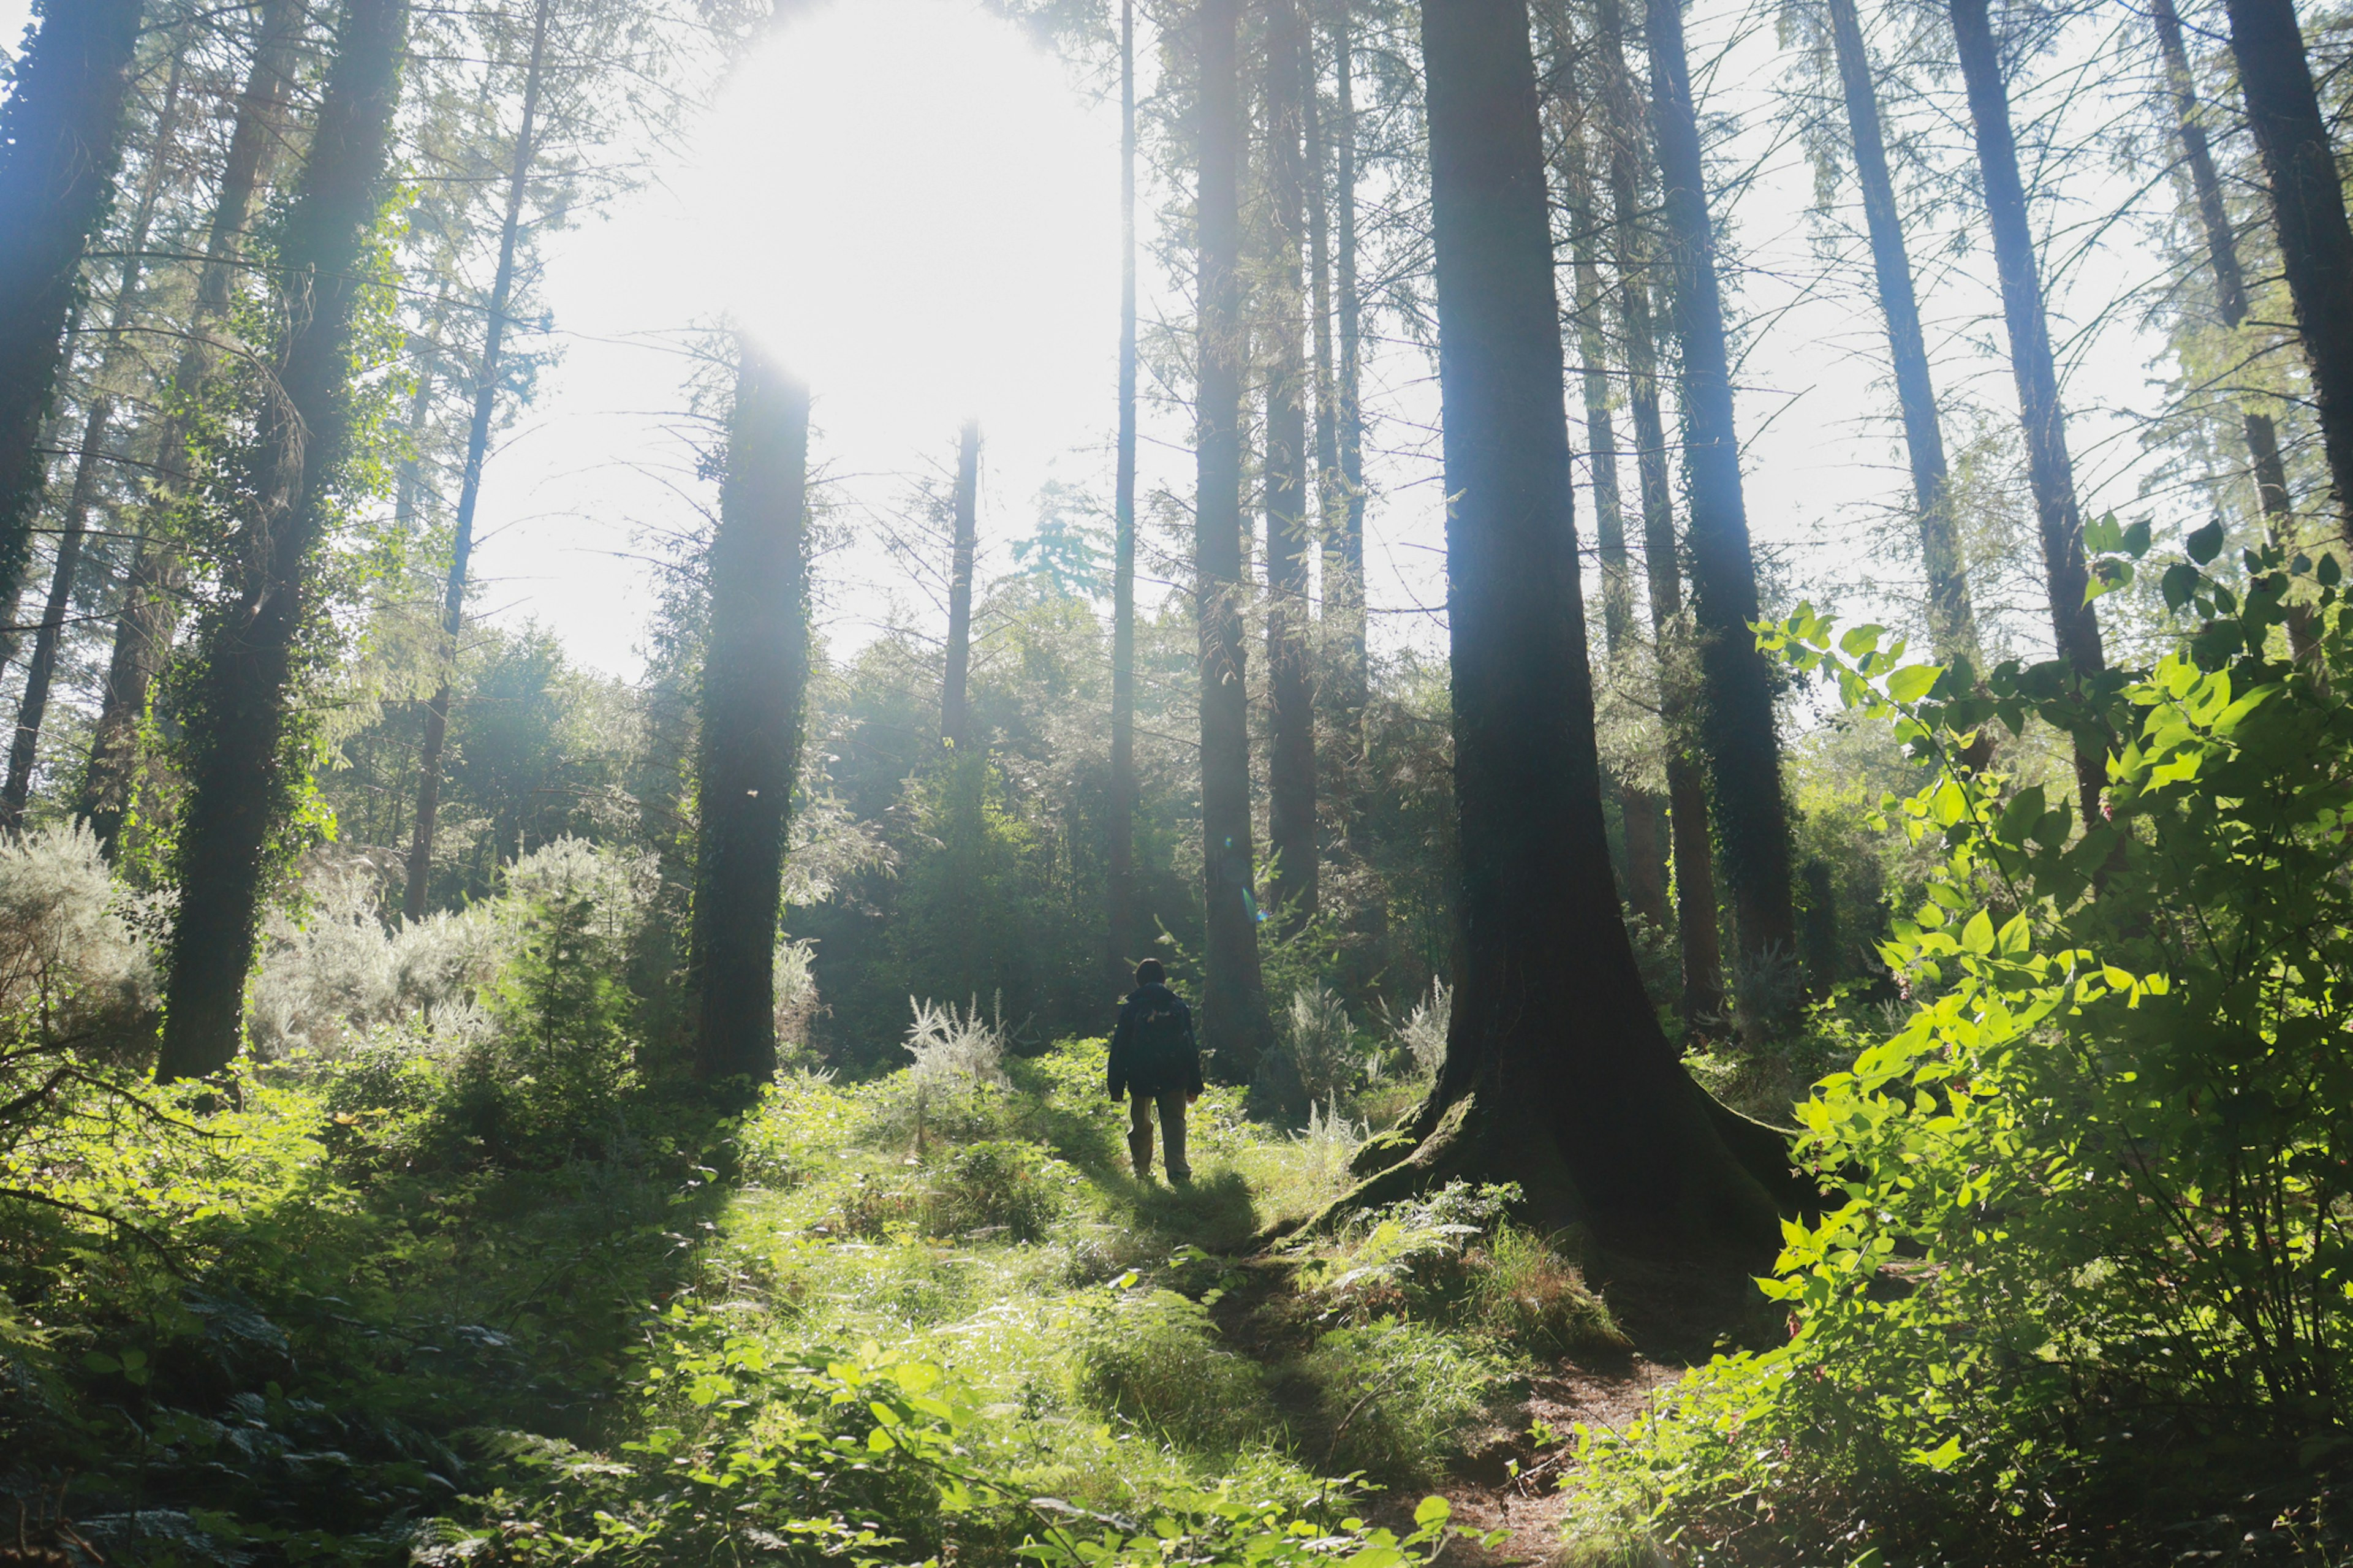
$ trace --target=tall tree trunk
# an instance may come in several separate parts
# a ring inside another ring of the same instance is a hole
[[[1647,20],[1657,149],[1674,272],[1673,313],[1681,349],[1693,601],[1705,692],[1701,706],[1701,729],[1712,780],[1712,801],[1733,900],[1741,965],[1751,972],[1798,962],[1788,826],[1785,809],[1770,669],[1749,627],[1759,615],[1757,581],[1745,508],[1730,370],[1696,119],[1678,0],[1649,0]],[[1760,1017],[1756,1023],[1770,1029],[1788,1020]]]
[[[1357,1205],[1461,1173],[1516,1180],[1545,1217],[1583,1219],[1607,1246],[1649,1249],[1699,1247],[1761,1258],[1775,1246],[1774,1202],[1720,1137],[1707,1100],[1675,1061],[1641,986],[1609,872],[1575,540],[1560,333],[1525,0],[1424,0],[1421,26],[1427,82],[1444,457],[1456,805],[1461,847],[1454,1005],[1447,1055],[1435,1088],[1413,1121],[1414,1152],[1366,1184],[1347,1201]]]
[[[738,375],[720,520],[710,547],[711,614],[702,700],[696,888],[691,918],[691,965],[698,1002],[696,1073],[707,1082],[747,1078],[754,1086],[772,1078],[777,1066],[773,968],[791,802],[799,761],[808,666],[805,523],[809,393],[745,339],[739,343]]]
[[[1887,329],[1898,401],[1912,470],[1927,598],[1929,639],[1938,658],[1947,662],[1978,658],[1973,608],[1952,500],[1932,376],[1882,129],[1871,65],[1854,0],[1829,0],[1834,46],[1862,191],[1879,297]]]
[[[20,829],[25,814],[58,648],[79,572],[89,516],[95,500],[97,479],[114,415],[112,389],[144,266],[147,241],[164,173],[174,148],[185,52],[175,50],[154,127],[153,142],[125,241],[121,274],[112,307],[60,529],[47,600],[30,658],[5,783],[0,784],[0,828]]]
[[[1369,689],[1366,543],[1366,494],[1364,482],[1361,385],[1362,305],[1357,268],[1357,129],[1354,98],[1353,19],[1351,0],[1341,0],[1334,29],[1336,110],[1334,184],[1335,216],[1335,279],[1338,378],[1334,395],[1341,514],[1337,545],[1338,574],[1324,594],[1328,615],[1337,618],[1343,648],[1335,705],[1352,745],[1361,752],[1363,711]]]
[[[1582,106],[1571,66],[1559,78],[1563,127],[1560,158],[1574,272],[1574,315],[1578,342],[1589,475],[1595,506],[1598,554],[1601,572],[1604,645],[1612,666],[1628,667],[1645,653],[1636,626],[1636,605],[1620,495],[1598,249],[1600,227],[1594,203]],[[1670,929],[1662,803],[1649,791],[1610,776],[1604,781],[1618,801],[1625,842],[1625,891],[1630,908],[1658,933]]]
[[[1705,772],[1694,750],[1697,727],[1686,659],[1687,641],[1650,290],[1651,248],[1643,233],[1641,198],[1645,142],[1642,101],[1625,60],[1620,0],[1596,0],[1596,31],[1611,132],[1609,176],[1612,205],[1612,228],[1643,521],[1644,560],[1660,688],[1682,991],[1678,1012],[1687,1030],[1704,1034],[1720,1028],[1724,1011],[1722,950]]]
[[[151,687],[173,639],[186,572],[173,536],[173,517],[187,488],[195,399],[219,354],[210,331],[225,313],[256,199],[285,136],[284,121],[305,13],[296,0],[265,0],[215,201],[186,343],[175,366],[167,409],[157,434],[155,495],[144,510],[139,543],[118,616],[113,650],[77,806],[110,858],[114,854],[135,793],[140,763],[139,736]]]
[[[968,686],[971,617],[976,544],[976,499],[980,431],[977,420],[966,419],[960,428],[958,463],[953,502],[953,550],[949,587],[949,617],[943,686],[942,732],[944,743],[953,751],[965,751],[970,743]]]
[[[2342,531],[2353,541],[2353,310],[2347,308],[2345,288],[2353,275],[2353,227],[2348,223],[2342,182],[2314,86],[2293,0],[2227,0],[2232,45],[2250,122],[2270,184],[2281,258],[2312,380],[2313,393]]]
[[[124,135],[125,103],[144,0],[43,0],[41,26],[16,68],[14,89],[0,114],[0,604],[16,605],[21,593],[47,471],[39,437],[64,359],[67,323],[73,311],[83,252],[111,198]],[[13,658],[18,641],[14,614],[0,630],[0,665]]]
[[[427,705],[419,755],[419,773],[412,843],[407,863],[404,901],[406,919],[422,921],[427,910],[442,762],[473,542],[474,523],[503,365],[502,351],[526,190],[536,151],[535,133],[553,0],[538,0],[534,12],[531,52],[525,76],[519,129],[511,163],[498,261],[487,306],[483,344],[477,366],[474,402],[446,584],[442,620],[442,679]]]
[[[1113,616],[1109,845],[1110,965],[1114,982],[1140,955],[1140,924],[1134,869],[1134,816],[1137,795],[1134,744],[1135,698],[1134,694],[1137,416],[1137,337],[1135,216],[1137,149],[1134,0],[1121,0],[1122,184],[1121,188],[1121,311],[1119,335],[1119,396],[1114,515]]]
[[[1270,894],[1294,928],[1315,912],[1319,855],[1310,616],[1311,558],[1317,542],[1309,520],[1308,374],[1300,260],[1307,197],[1303,156],[1307,52],[1296,0],[1269,0],[1267,112],[1271,253],[1265,316],[1270,357],[1264,481],[1268,552],[1268,650],[1271,728],[1269,838],[1276,864]]]
[[[2014,372],[2026,437],[2030,484],[2036,507],[2056,652],[2071,674],[2083,680],[2105,668],[2101,632],[2094,608],[2086,600],[2089,580],[2055,367],[2000,59],[1985,0],[1951,0],[1950,12],[1975,132]],[[2106,775],[2103,747],[2078,735],[2074,746],[2080,811],[2087,821],[2097,811]]]
[[[1247,649],[1243,618],[1241,388],[1244,353],[1240,250],[1239,180],[1242,128],[1238,54],[1238,0],[1202,0],[1198,9],[1200,164],[1197,210],[1198,351],[1195,588],[1199,643],[1205,952],[1199,1026],[1215,1072],[1228,1082],[1251,1079],[1271,1036],[1258,947],[1247,721]]]
[[[361,292],[370,285],[364,258],[380,210],[406,14],[405,0],[348,0],[300,185],[286,219],[276,261],[283,333],[272,354],[278,382],[260,412],[251,468],[261,482],[231,542],[227,593],[205,613],[203,662],[193,679],[185,769],[188,790],[176,839],[178,904],[170,949],[160,1080],[206,1075],[228,1066],[239,1050],[244,997],[273,834],[281,826],[300,782],[286,752],[290,682],[297,644],[316,615],[310,595],[314,557],[332,511],[332,481],[351,437],[351,333]]]

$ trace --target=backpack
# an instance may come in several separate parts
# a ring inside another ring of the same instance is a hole
[[[1158,1089],[1180,1087],[1188,1080],[1193,1067],[1194,1047],[1186,1014],[1180,1003],[1155,998],[1147,1000],[1135,1020],[1131,1076],[1137,1083]]]

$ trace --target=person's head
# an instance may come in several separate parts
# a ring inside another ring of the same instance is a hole
[[[1134,973],[1135,980],[1138,985],[1159,984],[1165,983],[1166,972],[1163,963],[1155,958],[1147,958],[1138,963]]]

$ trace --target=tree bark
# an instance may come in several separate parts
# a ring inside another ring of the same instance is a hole
[[[298,643],[317,612],[310,595],[314,557],[332,512],[332,486],[351,437],[351,335],[359,298],[369,283],[363,259],[380,211],[407,8],[402,0],[349,0],[301,179],[285,223],[276,264],[284,328],[273,355],[278,383],[261,407],[252,466],[261,483],[231,542],[227,594],[206,614],[203,662],[194,678],[185,766],[187,792],[174,857],[180,897],[171,940],[159,1080],[209,1075],[236,1058],[270,843],[290,807],[300,777],[286,749],[290,679]]]
[[[83,253],[111,197],[124,132],[125,107],[143,0],[44,0],[41,26],[16,68],[15,87],[0,116],[0,604],[16,605],[21,594],[47,471],[39,437],[64,359],[67,323],[74,310]],[[0,666],[12,658],[19,642],[12,625],[0,628]]]
[[[2340,531],[2353,542],[2353,310],[2347,309],[2346,288],[2353,274],[2353,227],[2348,222],[2341,179],[2316,91],[2292,0],[2226,0],[2232,46],[2249,120],[2269,181],[2282,261],[2311,376],[2313,395],[2337,509]]]
[[[1111,979],[1116,984],[1140,957],[1140,925],[1134,870],[1134,818],[1137,793],[1134,744],[1135,697],[1134,691],[1137,418],[1137,338],[1135,216],[1137,147],[1134,0],[1121,0],[1122,184],[1121,188],[1121,310],[1119,334],[1119,396],[1114,512],[1113,616],[1108,876]]]
[[[1456,795],[1461,848],[1454,1007],[1447,1055],[1436,1086],[1412,1122],[1413,1154],[1370,1178],[1344,1202],[1364,1205],[1459,1174],[1515,1179],[1543,1217],[1583,1219],[1604,1245],[1627,1250],[1703,1249],[1752,1260],[1770,1255],[1777,1236],[1773,1199],[1719,1136],[1706,1100],[1675,1062],[1641,986],[1609,873],[1574,531],[1561,342],[1525,0],[1424,0],[1421,26],[1427,83],[1445,474]]]
[[[534,137],[553,0],[539,0],[534,11],[532,47],[525,76],[518,134],[511,163],[498,261],[487,306],[483,344],[477,369],[471,420],[441,616],[443,676],[427,705],[419,755],[419,772],[412,843],[406,868],[403,910],[409,922],[423,921],[429,904],[431,866],[447,726],[452,696],[451,672],[459,653],[476,512],[503,366],[502,349],[522,222],[522,209],[536,150]]]
[[[1693,748],[1697,726],[1683,653],[1688,643],[1657,362],[1655,331],[1648,282],[1652,259],[1642,229],[1641,205],[1645,144],[1642,102],[1625,59],[1620,0],[1596,0],[1596,32],[1612,134],[1609,165],[1614,245],[1643,521],[1644,562],[1660,687],[1678,945],[1683,981],[1678,1013],[1688,1032],[1705,1034],[1720,1030],[1725,1008],[1720,926],[1704,770]]]
[[[2105,668],[2101,632],[2093,606],[2086,600],[2089,580],[2053,356],[1999,56],[1985,0],[1951,0],[1951,16],[1976,137],[2014,373],[2025,430],[2030,483],[2035,500],[2056,652],[2072,675],[2084,680]],[[2096,813],[2106,778],[2104,749],[2078,736],[2074,745],[2080,810],[2086,821]]]
[[[792,796],[799,762],[808,668],[806,542],[808,390],[743,340],[720,521],[710,548],[711,615],[702,702],[696,887],[690,942],[698,1003],[696,1073],[700,1079],[767,1081],[777,1068],[773,968]]]
[[[1243,621],[1241,388],[1244,353],[1240,259],[1239,179],[1241,139],[1237,0],[1201,0],[1198,14],[1200,82],[1199,176],[1197,208],[1199,366],[1197,391],[1196,601],[1200,659],[1201,788],[1205,925],[1200,1031],[1215,1073],[1228,1082],[1249,1082],[1271,1037],[1258,946],[1247,725],[1246,644]]]
[[[1948,472],[1927,353],[1879,114],[1874,80],[1854,0],[1828,0],[1837,61],[1862,197],[1879,298],[1888,334],[1898,402],[1914,481],[1917,522],[1927,588],[1927,620],[1932,646],[1940,660],[1978,659],[1978,650],[1964,558],[1949,493]]]
[[[29,660],[5,784],[0,784],[0,829],[19,830],[24,821],[59,645],[77,582],[89,516],[95,500],[98,474],[115,413],[111,389],[140,284],[153,214],[175,142],[185,53],[175,51],[154,128],[153,143],[124,244],[121,274],[104,337],[94,394],[90,396],[58,542],[47,595]]]
[[[1613,665],[1629,665],[1644,652],[1636,627],[1636,604],[1621,504],[1599,267],[1596,257],[1600,227],[1595,209],[1582,105],[1571,67],[1563,68],[1559,87],[1564,124],[1560,156],[1574,274],[1574,316],[1582,366],[1581,382],[1586,422],[1588,471],[1595,506],[1598,554],[1602,578],[1604,647]],[[1619,804],[1625,845],[1626,900],[1653,931],[1663,933],[1670,926],[1662,803],[1648,790],[1614,777],[1607,781]]]
[[[1361,400],[1362,304],[1358,282],[1356,120],[1354,100],[1353,20],[1349,0],[1342,0],[1334,29],[1336,123],[1334,140],[1335,260],[1335,311],[1338,342],[1335,412],[1340,516],[1336,553],[1338,572],[1325,592],[1326,614],[1335,619],[1341,651],[1335,702],[1344,732],[1361,753],[1363,717],[1369,689],[1366,543],[1366,495],[1363,469],[1364,425]]]
[[[77,806],[110,858],[114,855],[135,794],[140,764],[140,727],[146,716],[149,691],[174,635],[186,572],[172,534],[172,519],[188,487],[195,403],[220,352],[210,333],[227,310],[232,283],[256,200],[285,137],[284,120],[304,15],[297,0],[265,0],[215,201],[187,341],[174,369],[170,397],[156,439],[156,484],[140,527],[141,540],[123,594],[109,670]]]
[[[1674,272],[1673,313],[1681,347],[1693,605],[1704,689],[1700,728],[1711,776],[1712,803],[1732,896],[1741,965],[1751,971],[1798,962],[1789,835],[1783,796],[1770,669],[1750,627],[1760,613],[1745,505],[1729,362],[1679,0],[1649,0],[1647,21],[1657,149]],[[1778,1028],[1787,1018],[1760,1018],[1759,1026]]]
[[[1308,373],[1300,259],[1307,199],[1303,156],[1306,51],[1296,0],[1269,0],[1267,104],[1271,263],[1268,270],[1265,319],[1269,345],[1264,489],[1268,543],[1268,652],[1271,730],[1269,839],[1275,864],[1270,890],[1276,911],[1294,929],[1314,915],[1317,894],[1318,855],[1314,688],[1311,665],[1310,561],[1317,543],[1309,520]]]
[[[966,419],[960,427],[958,462],[953,501],[953,539],[949,594],[949,616],[942,699],[942,732],[944,744],[952,751],[965,751],[970,744],[968,686],[972,605],[976,542],[976,493],[980,433],[977,420]]]

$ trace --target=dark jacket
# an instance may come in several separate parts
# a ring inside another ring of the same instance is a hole
[[[1124,1098],[1130,1089],[1154,1095],[1174,1089],[1198,1095],[1205,1087],[1191,1016],[1187,1005],[1163,984],[1140,985],[1124,1001],[1109,1047],[1108,1089],[1113,1099]],[[1141,1019],[1157,1010],[1173,1010],[1181,1021],[1186,1050],[1172,1074],[1166,1065],[1135,1060],[1136,1038]]]

